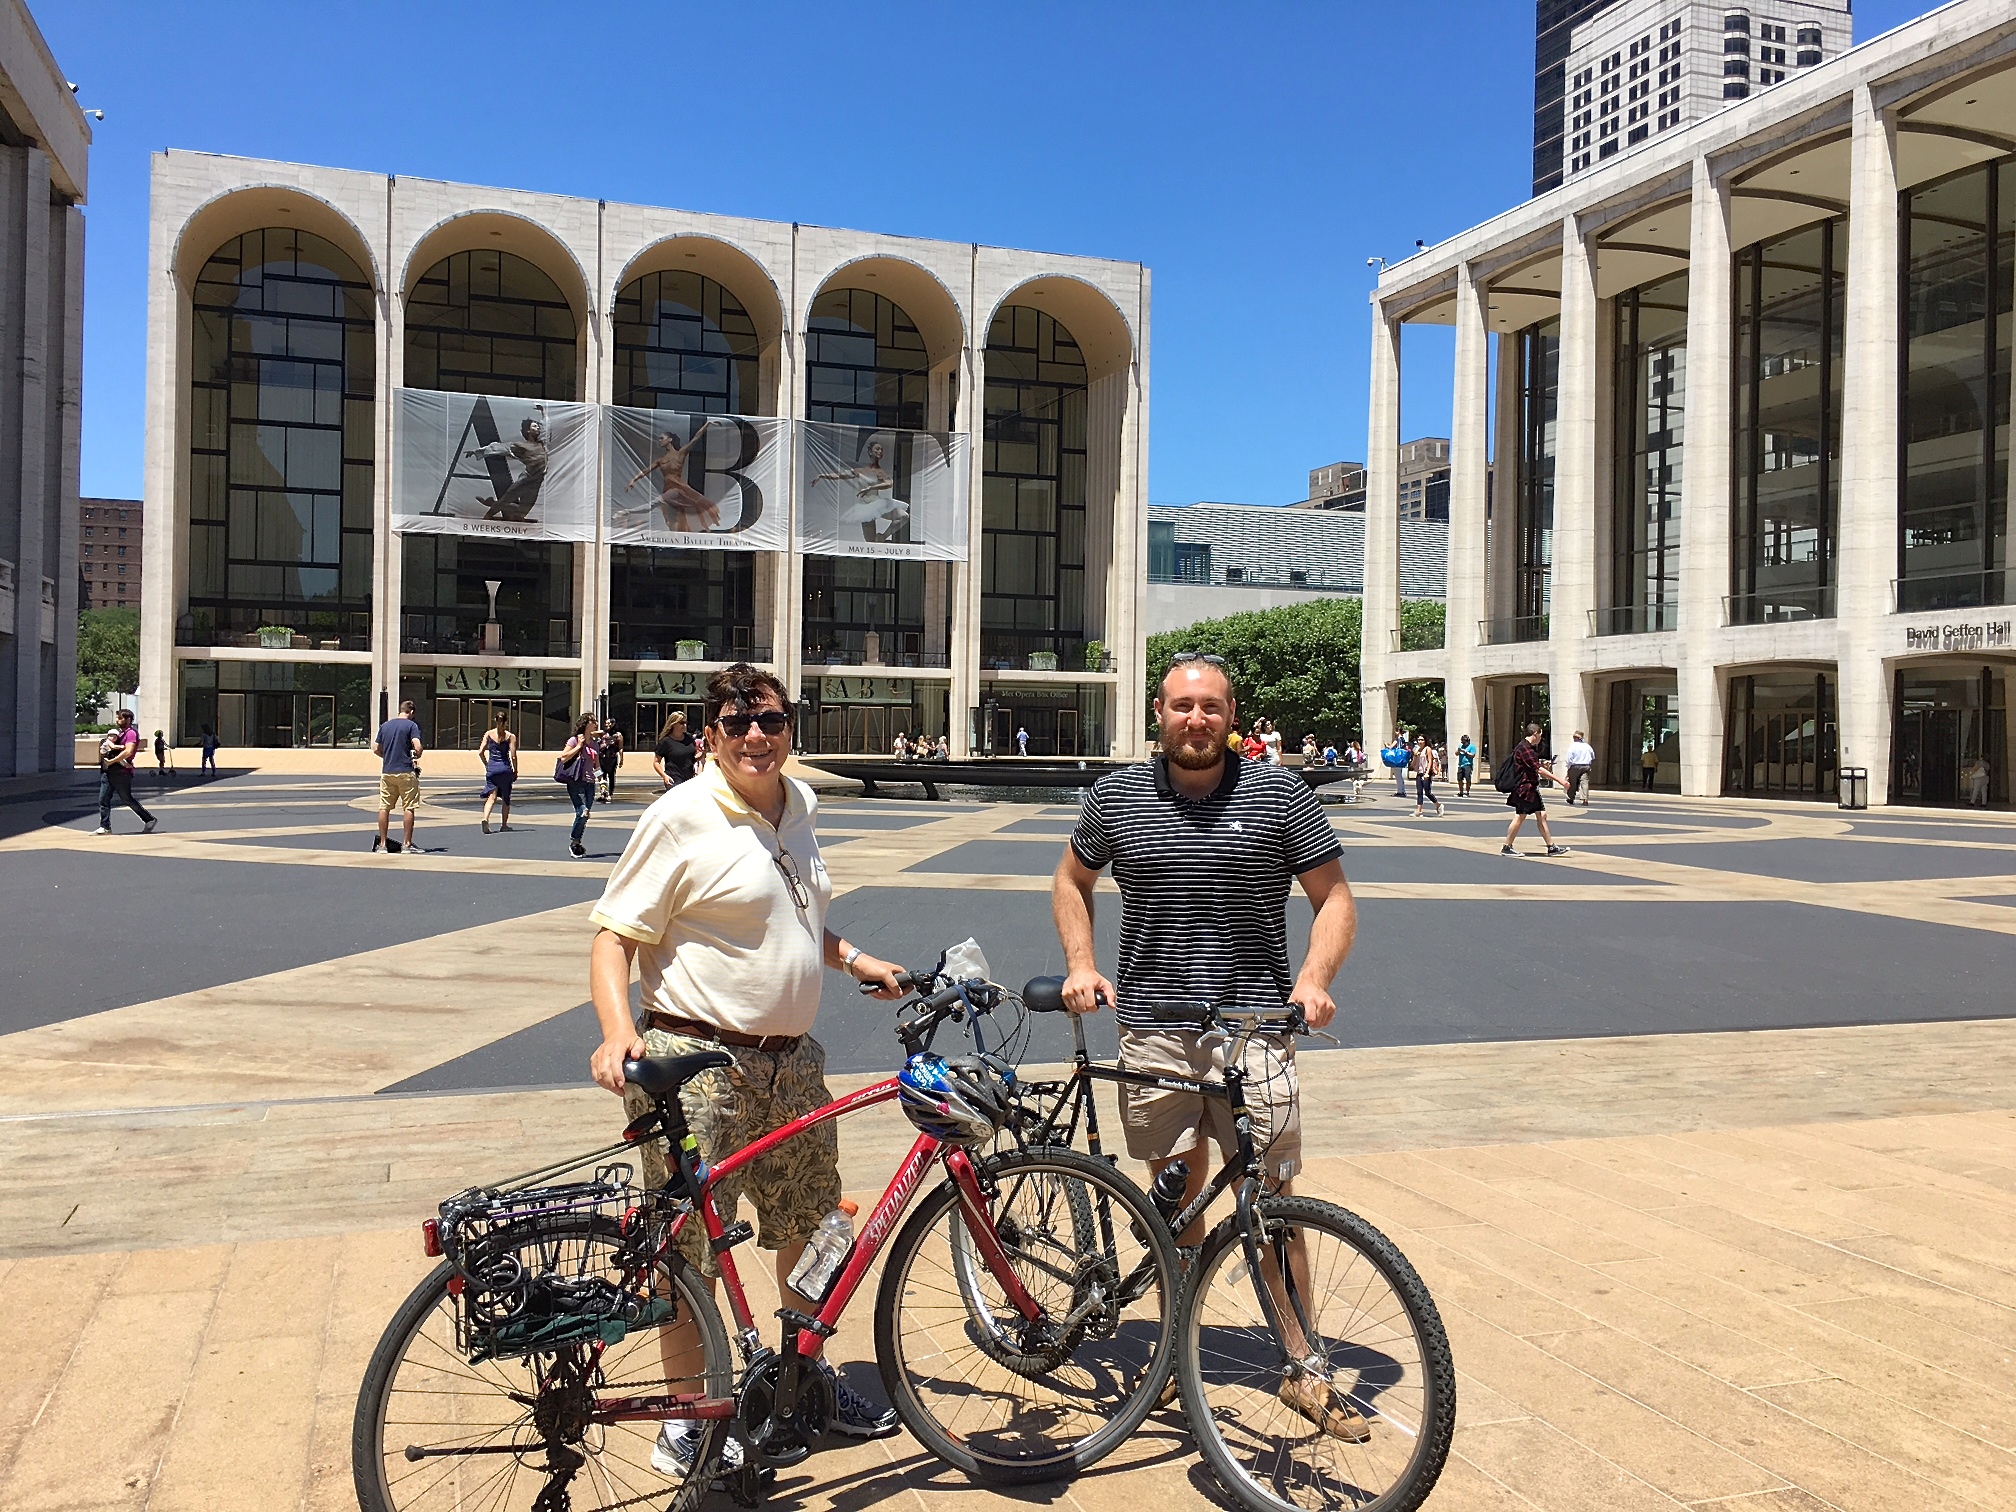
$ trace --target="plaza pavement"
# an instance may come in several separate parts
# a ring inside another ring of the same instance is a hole
[[[1334,811],[1365,926],[1338,992],[1347,1047],[1304,1059],[1309,1186],[1371,1217],[1413,1258],[1440,1304],[1460,1370],[1457,1447],[1431,1508],[2009,1508],[2016,1492],[2016,825],[2005,818],[1612,796],[1556,821],[1576,853],[1562,861],[1503,861],[1495,793],[1426,821],[1392,800]],[[564,855],[565,805],[526,802],[513,835],[480,837],[467,793],[442,789],[422,812],[421,857],[369,855],[369,782],[276,766],[144,798],[164,819],[157,835],[98,838],[75,792],[0,808],[0,1509],[349,1507],[349,1418],[364,1360],[397,1301],[425,1271],[416,1225],[447,1192],[608,1138],[615,1105],[585,1081],[585,916],[637,807],[596,815],[587,863]],[[1008,981],[1056,967],[1044,894],[1069,807],[832,798],[822,824],[840,928],[905,961],[972,932]],[[1046,1500],[1085,1508],[1213,1503],[1173,1410],[1077,1484],[1000,1496],[970,1488],[903,1438],[820,1455],[779,1484],[779,1507],[856,1509],[893,1497],[924,1510]],[[840,1091],[895,1065],[886,1016],[833,981],[821,1022]],[[848,1186],[869,1195],[893,1167],[905,1126],[886,1108],[848,1123],[842,1154]],[[835,1352],[877,1394],[863,1312]],[[1028,1055],[1061,1056],[1060,1025],[1038,1025]],[[1100,899],[1109,954],[1118,899]]]

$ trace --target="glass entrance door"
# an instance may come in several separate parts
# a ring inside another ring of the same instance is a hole
[[[306,744],[310,746],[333,746],[335,742],[335,695],[310,695],[306,699],[308,722]]]
[[[1985,667],[1978,676],[1899,672],[1893,714],[1892,802],[1908,804],[1984,807],[2008,802],[2006,709],[2006,679]]]
[[[1079,714],[1076,709],[1060,709],[1057,716],[1056,754],[1060,756],[1077,756],[1080,752],[1080,725]]]

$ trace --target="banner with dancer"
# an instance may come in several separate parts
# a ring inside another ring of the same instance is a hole
[[[604,426],[605,540],[647,546],[784,552],[789,544],[787,420],[606,407]]]
[[[958,433],[944,434],[799,421],[799,547],[808,554],[964,561],[968,556],[969,479],[968,436]]]
[[[596,523],[595,406],[576,403],[403,389],[394,393],[393,524],[400,532],[474,535],[550,541],[593,541]]]

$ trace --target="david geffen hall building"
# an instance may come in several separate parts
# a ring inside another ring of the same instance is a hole
[[[153,158],[142,700],[186,744],[210,727],[230,746],[359,745],[400,698],[414,698],[431,745],[469,747],[501,707],[529,746],[559,746],[581,709],[600,708],[639,747],[679,708],[696,721],[707,673],[738,658],[768,664],[800,695],[800,739],[807,752],[887,752],[896,734],[949,735],[954,754],[1008,749],[1026,727],[1034,754],[1133,755],[1142,745],[1149,274],[1137,264],[761,221],[181,151]]]
[[[1373,297],[1364,685],[1367,735],[1390,729],[1395,685],[1424,678],[1444,683],[1451,733],[1487,734],[1497,756],[1530,718],[1544,718],[1557,750],[1576,727],[1591,734],[1601,783],[1654,785],[1692,795],[1835,798],[1844,771],[1866,769],[1871,804],[2008,804],[2008,716],[2016,590],[2009,549],[2009,432],[2016,253],[2016,15],[2005,0],[1960,0],[1607,162],[1382,274]],[[1445,645],[1399,652],[1395,480],[1403,330],[1421,323],[1456,327]],[[1498,486],[1488,534],[1484,466],[1495,449]],[[1748,12],[1727,6],[1732,36]]]

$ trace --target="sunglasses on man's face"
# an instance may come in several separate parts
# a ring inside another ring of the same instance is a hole
[[[784,732],[792,722],[789,714],[776,710],[768,710],[755,714],[721,714],[717,719],[725,734],[731,738],[746,738],[753,723],[764,735],[775,736]]]

